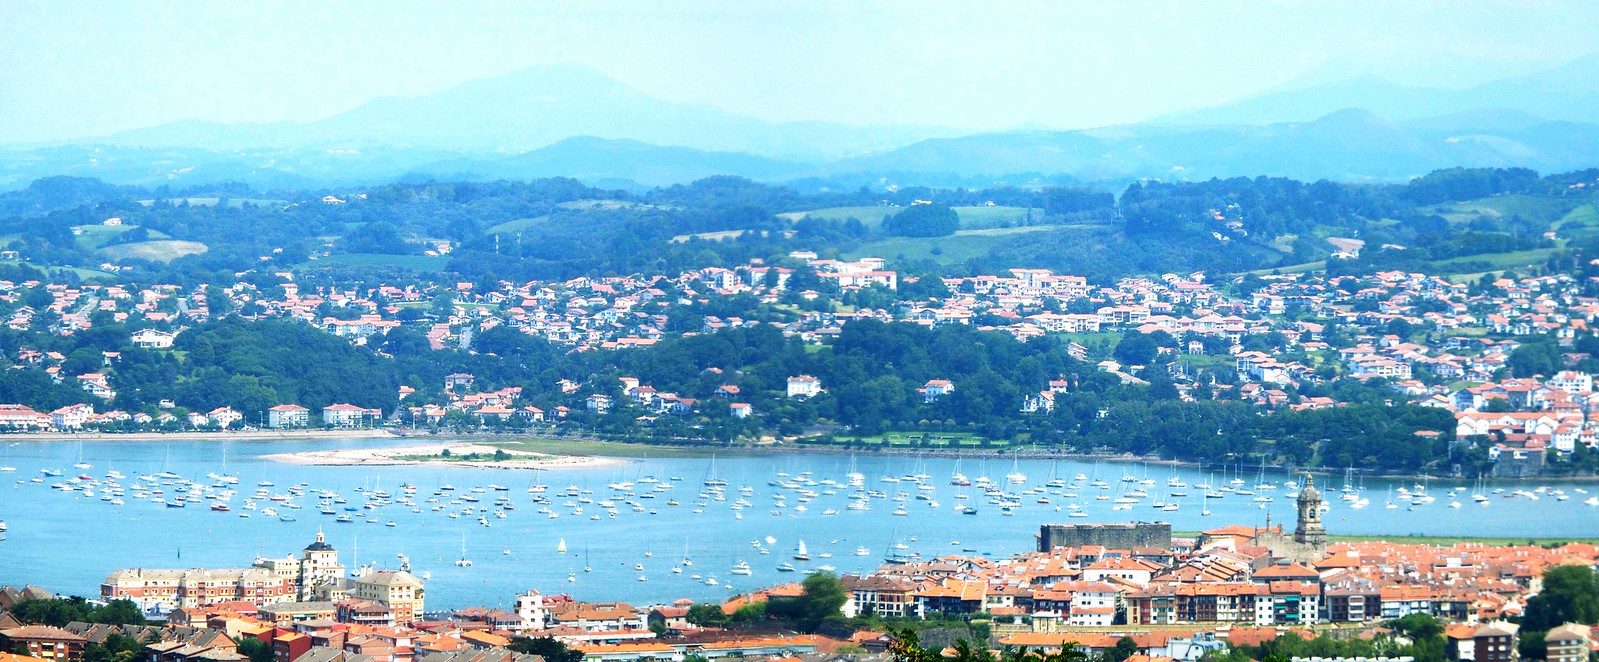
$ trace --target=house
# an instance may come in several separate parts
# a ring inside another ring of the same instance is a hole
[[[221,428],[227,428],[243,419],[243,415],[229,407],[224,406],[219,408],[214,409],[207,413],[207,417],[210,422]]]
[[[143,329],[132,334],[131,340],[135,346],[146,349],[170,349],[177,334],[151,329]]]
[[[453,373],[445,376],[444,387],[444,391],[454,391],[458,389],[465,390],[470,390],[476,381],[474,375],[465,373]]]
[[[57,661],[75,661],[81,659],[87,639],[81,636],[59,627],[44,625],[26,625],[19,627],[0,630],[0,650],[24,653],[34,658]]]
[[[110,400],[116,398],[116,391],[109,386],[106,375],[97,372],[82,374],[77,377],[80,387],[89,394],[94,397],[106,400]]]
[[[923,395],[924,403],[931,403],[935,402],[940,398],[953,392],[954,387],[951,381],[943,379],[931,379],[919,390]]]
[[[820,394],[823,390],[818,379],[808,375],[788,377],[786,394],[787,398],[810,398]]]
[[[752,415],[753,411],[752,406],[748,403],[740,403],[737,402],[729,404],[729,411],[732,416],[739,419],[745,419]]]
[[[80,429],[95,414],[91,405],[80,403],[59,408],[51,412],[50,419],[52,426],[59,430],[74,429]]]
[[[276,429],[307,427],[309,423],[309,409],[293,404],[283,404],[269,408],[267,412],[269,427]]]
[[[323,423],[329,427],[343,428],[360,427],[366,423],[369,418],[375,418],[381,415],[379,411],[364,408],[349,404],[331,404],[323,408]]]
[[[602,394],[594,394],[587,397],[585,401],[585,406],[588,411],[598,414],[603,414],[608,412],[612,405],[612,397]]]
[[[353,581],[349,594],[354,599],[374,602],[389,608],[393,614],[395,624],[406,624],[422,619],[424,604],[424,585],[421,580],[405,571],[374,571],[361,576]]]

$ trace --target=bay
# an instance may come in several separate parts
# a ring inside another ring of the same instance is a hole
[[[648,605],[684,598],[704,601],[804,577],[803,571],[828,565],[840,572],[868,572],[892,553],[930,558],[949,554],[1005,556],[1034,549],[1040,523],[1167,521],[1178,531],[1277,522],[1293,528],[1295,489],[1252,490],[1261,479],[1276,484],[1299,478],[1243,467],[1228,473],[1140,463],[890,456],[783,453],[723,453],[714,458],[715,474],[729,483],[721,501],[703,485],[713,459],[676,456],[631,458],[616,466],[537,472],[558,518],[550,519],[528,493],[536,472],[451,466],[299,466],[261,459],[268,454],[416,444],[416,439],[216,440],[41,442],[0,438],[0,464],[18,471],[0,474],[0,518],[10,526],[0,546],[0,584],[36,584],[61,593],[97,596],[105,575],[120,568],[241,567],[261,556],[296,554],[322,530],[349,569],[368,562],[391,570],[405,554],[417,574],[426,573],[429,612],[475,605],[509,607],[515,594],[531,588],[596,601],[619,600]],[[1411,506],[1396,490],[1418,490],[1417,480],[1354,479],[1369,504],[1357,510],[1338,496],[1342,478],[1317,479],[1330,509],[1323,519],[1332,534],[1522,537],[1599,536],[1599,509],[1582,503],[1596,492],[1587,482],[1488,482],[1488,506],[1471,501],[1472,481],[1432,481],[1424,487],[1433,502]],[[165,471],[209,486],[208,473],[238,476],[231,512],[216,512],[199,503],[176,509],[126,496],[122,505],[51,487],[85,474],[97,481],[113,470],[123,473],[122,486]],[[351,513],[355,522],[342,524],[317,511],[317,490],[331,490],[348,500],[336,510],[363,505],[363,492],[381,488],[399,495],[403,484],[415,485],[419,513],[399,504]],[[243,501],[265,480],[275,495],[303,481],[308,489],[287,523],[258,513],[239,518]],[[424,500],[446,484],[459,496],[479,487],[487,527],[474,516],[448,517],[461,503],[436,511]],[[1016,498],[1008,516],[978,489],[949,484],[956,470],[974,479],[985,475]],[[847,508],[856,489],[845,486],[852,465],[863,477],[863,489],[882,493],[864,511]],[[1233,479],[1257,494],[1204,499],[1201,482],[1221,488]],[[1114,498],[1141,487],[1151,495],[1123,510],[1114,510]],[[646,476],[675,485],[651,500]],[[507,496],[515,506],[499,519],[491,502]],[[931,489],[885,479],[920,474]],[[1170,497],[1169,481],[1187,483],[1184,497]],[[791,559],[802,540],[812,560]],[[750,565],[751,576],[730,573],[740,560]],[[1007,484],[1005,474],[1026,473],[1025,483]],[[1177,502],[1176,512],[1150,506],[1160,500]],[[632,497],[607,485],[633,482]],[[1051,476],[1078,488],[1044,487]],[[604,499],[616,502],[614,517],[597,504]],[[976,516],[956,513],[962,503],[978,508]],[[471,567],[458,567],[464,540]],[[63,477],[42,477],[40,469],[60,469]],[[1106,481],[1107,490],[1093,488],[1088,480]],[[1075,503],[1087,516],[1068,517]],[[785,562],[800,572],[779,572]],[[560,496],[571,485],[578,496]]]

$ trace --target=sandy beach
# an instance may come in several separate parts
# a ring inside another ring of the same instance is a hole
[[[402,436],[383,429],[346,429],[342,430],[249,430],[154,432],[37,432],[0,435],[0,441],[11,442],[111,441],[134,442],[159,441],[239,441],[262,440],[299,440],[373,438],[396,438]]]
[[[374,449],[347,449],[264,455],[263,459],[292,464],[326,466],[363,466],[430,465],[472,468],[550,470],[602,467],[628,463],[624,459],[603,457],[554,455],[510,450],[487,445],[457,441]],[[503,451],[511,458],[503,460],[489,459],[470,461],[459,458],[474,454],[492,457],[496,451]],[[450,459],[441,455],[446,448],[450,451]]]

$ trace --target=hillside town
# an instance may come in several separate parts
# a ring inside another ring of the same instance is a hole
[[[468,348],[473,337],[501,326],[547,340],[572,352],[619,351],[653,345],[664,338],[766,324],[811,343],[823,343],[853,321],[868,319],[927,326],[968,325],[1025,340],[1052,334],[1069,338],[1071,355],[1129,383],[1145,383],[1152,369],[1162,370],[1184,400],[1201,384],[1217,399],[1249,402],[1268,411],[1326,408],[1344,404],[1331,395],[1300,396],[1298,390],[1337,379],[1380,380],[1394,391],[1391,400],[1452,411],[1457,428],[1429,432],[1485,445],[1496,477],[1537,476],[1548,460],[1597,444],[1589,409],[1594,377],[1577,366],[1594,357],[1574,347],[1599,312],[1599,300],[1571,275],[1490,279],[1468,284],[1413,273],[1379,272],[1368,277],[1276,273],[1211,283],[1203,273],[1124,279],[1105,286],[1042,269],[1014,269],[1004,274],[942,279],[932,284],[902,278],[881,258],[841,261],[796,251],[785,268],[756,261],[734,268],[707,268],[664,277],[580,278],[559,282],[429,284],[423,281],[365,288],[300,287],[289,272],[277,273],[274,286],[80,285],[0,282],[0,300],[13,306],[7,325],[14,330],[42,329],[64,336],[92,332],[96,319],[130,328],[133,347],[168,352],[185,330],[219,316],[295,319],[362,346],[401,326],[417,329],[434,350]],[[40,412],[26,403],[0,404],[0,427],[20,431],[331,428],[484,424],[554,425],[574,410],[605,413],[619,394],[656,416],[690,414],[712,406],[742,419],[763,415],[730,386],[710,400],[663,392],[634,380],[616,392],[596,392],[576,382],[559,383],[562,403],[545,409],[522,401],[520,387],[452,373],[443,384],[402,384],[391,411],[365,403],[327,403],[314,411],[294,402],[280,402],[262,411],[238,411],[228,406],[176,409],[169,400],[143,411],[117,410],[119,352],[103,352],[94,365],[24,346],[15,351],[9,370],[40,371],[56,382],[80,386],[83,402]],[[693,327],[682,328],[679,312],[734,302],[758,304],[779,316],[702,315]],[[1154,369],[1115,355],[1111,346],[1131,333],[1154,338]],[[1047,413],[1072,383],[1065,376],[1016,403],[1018,411]],[[1543,341],[1562,348],[1555,361],[1512,361],[1519,347]],[[790,375],[787,397],[810,398],[828,387],[810,375]],[[961,387],[950,380],[934,379],[919,389],[929,403]]]

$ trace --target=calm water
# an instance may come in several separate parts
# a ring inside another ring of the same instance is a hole
[[[977,489],[950,486],[957,460],[864,456],[853,459],[869,490],[917,495],[915,484],[883,482],[881,477],[926,473],[932,500],[904,500],[907,515],[897,516],[893,498],[870,498],[870,510],[849,510],[851,488],[812,485],[818,496],[806,503],[795,490],[771,485],[780,473],[845,483],[852,458],[838,455],[742,455],[716,459],[716,474],[729,482],[725,501],[701,496],[710,460],[697,458],[638,459],[624,466],[541,472],[556,519],[546,516],[528,492],[535,473],[446,467],[303,467],[260,460],[264,454],[414,443],[358,440],[188,442],[0,442],[0,466],[14,466],[16,473],[0,473],[0,518],[10,526],[0,547],[0,584],[34,583],[59,592],[95,595],[104,576],[117,568],[232,567],[248,565],[255,556],[297,554],[322,528],[348,568],[370,562],[391,569],[405,553],[418,574],[428,571],[429,610],[478,604],[508,606],[514,594],[531,588],[589,599],[650,603],[680,598],[711,599],[804,576],[776,570],[785,561],[803,569],[829,565],[844,573],[875,568],[897,542],[903,554],[979,553],[1002,556],[1031,549],[1039,523],[1160,520],[1182,531],[1272,520],[1293,523],[1292,490],[1258,491],[1275,499],[1263,508],[1248,495],[1203,500],[1198,483],[1226,484],[1231,475],[1135,464],[1020,461],[1026,485],[1004,485],[1011,460],[963,460],[958,470],[974,479],[985,475],[1021,497],[1013,515],[1005,515]],[[1545,489],[1536,500],[1492,494],[1489,506],[1474,505],[1466,490],[1451,499],[1452,482],[1432,481],[1432,504],[1385,509],[1393,487],[1412,483],[1365,480],[1366,508],[1353,510],[1335,491],[1342,481],[1322,486],[1332,508],[1323,519],[1332,533],[1510,536],[1599,536],[1599,509],[1583,504],[1599,487],[1581,483],[1497,484],[1504,491]],[[50,487],[85,472],[98,479],[113,469],[127,475],[120,483],[130,487],[140,476],[166,471],[209,485],[208,473],[228,473],[240,478],[230,513],[212,512],[203,503],[177,509],[124,495],[123,506]],[[316,490],[333,490],[358,507],[366,501],[357,488],[386,490],[398,496],[404,483],[415,484],[418,513],[399,503],[356,514],[355,523],[337,523],[317,510]],[[682,480],[655,499],[635,499],[647,512],[636,512],[619,497],[614,518],[597,505],[558,494],[568,485],[591,491],[594,502],[613,497],[608,484],[647,477]],[[259,481],[272,481],[274,494],[303,481],[310,487],[291,523],[263,516],[238,517]],[[1124,475],[1155,480],[1142,503],[1119,512],[1084,480],[1075,500],[1043,486],[1052,474],[1071,484],[1079,473],[1108,482],[1111,498],[1139,485],[1121,480]],[[427,499],[443,484],[453,484],[456,496],[497,483],[509,491],[488,490],[476,507],[491,507],[486,528],[474,516],[448,517],[461,503],[435,512]],[[503,520],[493,515],[492,501],[508,495],[516,507]],[[1172,476],[1190,484],[1180,500],[1165,496]],[[33,483],[41,468],[60,469],[66,475]],[[1159,498],[1179,501],[1175,513],[1150,507]],[[813,560],[790,559],[803,539]],[[754,575],[732,575],[729,569],[743,559]],[[748,507],[737,508],[742,486],[753,487]],[[473,567],[460,569],[463,536]],[[956,514],[962,502],[978,507],[976,516]],[[1259,470],[1246,470],[1242,477],[1253,489]],[[1068,519],[1072,502],[1089,514]],[[585,510],[575,516],[569,500]],[[555,551],[564,538],[568,553]],[[81,460],[94,468],[73,469]],[[1287,477],[1266,475],[1275,484]]]

